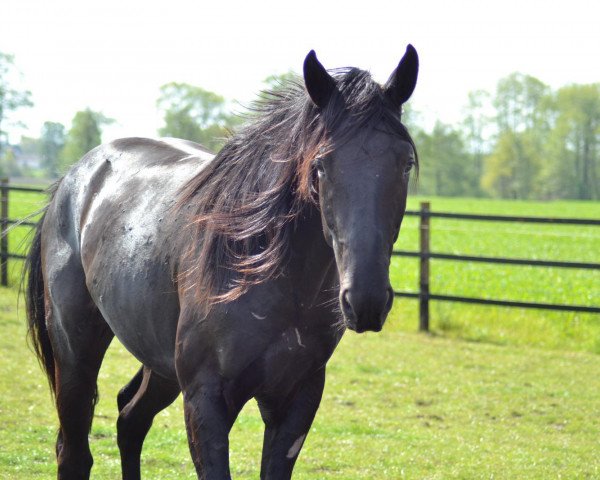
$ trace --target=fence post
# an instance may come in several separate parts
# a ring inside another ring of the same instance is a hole
[[[0,225],[1,229],[0,244],[0,257],[1,262],[0,267],[0,282],[2,286],[8,286],[8,238],[7,234],[8,226],[8,213],[9,191],[8,187],[9,183],[9,178],[2,178],[0,181]]]
[[[425,332],[429,331],[429,264],[430,242],[430,219],[429,215],[430,207],[430,202],[422,202],[420,205],[420,285],[419,297],[420,303],[419,313],[420,315],[419,330]]]

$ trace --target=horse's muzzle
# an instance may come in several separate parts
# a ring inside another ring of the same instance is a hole
[[[392,288],[388,287],[376,293],[374,292],[363,293],[358,290],[351,288],[346,288],[340,292],[340,305],[346,324],[348,328],[359,333],[367,331],[373,331],[377,332],[381,330],[393,303],[394,294]]]

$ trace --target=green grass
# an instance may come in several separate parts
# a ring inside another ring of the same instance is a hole
[[[36,221],[40,215],[31,215],[40,210],[45,206],[47,199],[46,195],[42,193],[31,192],[9,191],[9,218],[15,220],[19,220],[27,218],[30,221]],[[9,252],[24,255],[27,253],[32,231],[31,227],[25,226],[18,225],[10,227],[8,236]],[[17,285],[20,281],[22,266],[22,260],[9,260],[9,285]]]
[[[532,345],[544,348],[588,351],[600,354],[600,315],[462,304],[432,301],[431,306],[431,330],[441,336],[495,344]],[[600,227],[469,221],[433,218],[431,222],[431,247],[434,252],[459,254],[600,263]],[[444,261],[435,259],[431,263],[431,293],[510,300],[600,306],[600,271]],[[556,201],[549,202],[507,201],[484,199],[426,197],[409,197],[408,209],[418,210],[420,201],[430,200],[432,210],[467,213],[586,218],[600,218],[600,202]],[[393,257],[390,275],[395,290],[418,291],[418,259]],[[390,329],[412,333],[418,326],[417,301],[398,298],[390,317]],[[10,196],[10,218],[22,218],[44,206],[45,195],[11,191]],[[416,251],[419,245],[417,217],[406,216],[395,248]],[[26,252],[28,227],[16,227],[9,234],[9,250],[21,253]],[[9,272],[12,286],[19,282],[22,262],[11,261]]]
[[[600,316],[432,302],[432,335],[415,334],[418,316],[416,301],[398,299],[382,334],[346,335],[329,365],[327,386],[322,405],[295,470],[297,479],[338,479],[389,478],[430,479],[599,478],[600,394]],[[53,443],[57,425],[46,382],[32,354],[25,346],[24,314],[16,312],[17,292],[13,287],[0,290],[0,479],[34,479],[55,477]],[[600,228],[586,227],[539,226],[432,219],[432,247],[433,251],[481,255],[600,262]],[[600,305],[598,272],[456,263],[433,260],[432,265],[432,291],[438,293],[563,303]],[[116,393],[137,370],[137,362],[116,342],[111,347],[99,376],[101,398],[91,436],[95,464],[92,478],[111,479],[119,477],[119,461],[115,438]],[[180,400],[158,416],[144,447],[143,473],[147,479],[195,478],[187,447]],[[432,209],[441,211],[600,218],[600,204],[587,202],[515,202],[433,198]],[[258,478],[263,425],[253,402],[243,410],[231,434],[231,461],[234,478]],[[396,289],[417,290],[417,261],[394,258],[391,276]],[[11,218],[20,218],[43,205],[43,196],[11,192]],[[406,217],[397,247],[416,251],[418,243],[417,218]],[[12,252],[25,235],[26,228],[14,228],[9,237]],[[18,282],[20,262],[11,262],[11,283]],[[409,208],[417,209],[419,198],[410,200]]]
[[[547,348],[560,348],[600,353],[600,315],[461,304],[434,301],[431,305],[431,325],[433,332],[444,336],[499,344],[532,345]],[[459,262],[433,259],[431,263],[430,289],[431,293],[510,300],[600,306],[600,271]],[[600,227],[522,224],[499,222],[481,222],[433,218],[431,222],[431,248],[433,252],[500,257],[591,262],[600,263]],[[430,198],[432,210],[468,213],[587,218],[600,218],[600,202],[534,202],[467,199]],[[392,261],[391,276],[393,286],[398,290],[418,291],[418,259],[394,257]],[[405,331],[414,331],[418,321],[417,303],[413,300],[398,300],[391,316],[395,328]],[[418,218],[406,216],[396,248],[406,250],[418,250]],[[424,198],[411,198],[409,209],[418,209],[418,202]]]
[[[589,353],[541,350],[536,348],[489,345],[399,331],[391,327],[380,334],[346,335],[330,363],[324,400],[296,468],[296,479],[351,479],[384,478],[432,479],[599,478],[600,458],[596,455],[600,433],[600,375],[600,356]],[[0,478],[28,480],[55,476],[53,449],[56,421],[45,379],[24,341],[24,319],[15,315],[16,291],[0,288],[0,392]],[[119,461],[115,438],[116,394],[138,368],[136,362],[116,342],[111,346],[100,375],[100,401],[90,439],[95,460],[92,479],[119,479]],[[195,478],[186,442],[181,400],[158,416],[144,447],[142,471],[147,479]],[[243,410],[231,434],[231,462],[234,479],[258,479],[263,425],[253,402]]]

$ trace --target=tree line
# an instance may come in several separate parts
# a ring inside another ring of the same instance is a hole
[[[405,121],[413,133],[422,160],[418,189],[419,193],[449,196],[482,196],[512,199],[575,199],[598,200],[600,195],[600,84],[570,85],[554,90],[537,78],[519,73],[514,73],[498,81],[496,92],[476,91],[469,93],[462,121],[455,127],[438,121],[429,132],[419,126],[418,113],[408,109]]]
[[[494,92],[478,90],[469,93],[461,122],[451,125],[438,121],[430,129],[423,127],[422,115],[407,105],[401,117],[415,138],[420,160],[419,180],[413,187],[418,193],[446,196],[494,197],[514,199],[600,199],[600,84],[570,85],[554,90],[537,78],[524,74],[514,73],[500,80]],[[156,104],[163,117],[163,124],[157,132],[160,136],[178,137],[198,142],[215,151],[222,146],[229,133],[243,122],[242,116],[231,114],[230,102],[218,94],[187,83],[172,82],[161,86]],[[69,128],[57,122],[45,122],[38,138],[22,137],[19,147],[21,152],[36,154],[41,158],[41,174],[56,178],[88,151],[101,143],[102,128],[115,121],[99,112],[85,109],[76,113]],[[32,106],[31,93],[12,88],[9,74],[14,67],[14,57],[0,53],[0,175],[17,175],[23,173],[7,143],[7,137],[3,129],[14,111]],[[275,90],[296,76],[290,72],[282,75],[273,75],[264,80],[265,89]]]

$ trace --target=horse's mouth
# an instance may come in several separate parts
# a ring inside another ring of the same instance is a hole
[[[356,317],[353,313],[348,316],[344,313],[343,316],[345,326],[350,330],[360,334],[368,331],[377,332],[381,331],[384,323],[387,316],[387,312],[381,317],[384,317],[375,321],[362,322],[358,322]]]
[[[346,326],[351,330],[357,333],[362,333],[368,331],[377,332],[381,331],[392,305],[394,296],[393,290],[389,287],[386,291],[385,300],[378,302],[369,302],[366,307],[357,309],[353,304],[347,289],[340,293],[340,306]]]

